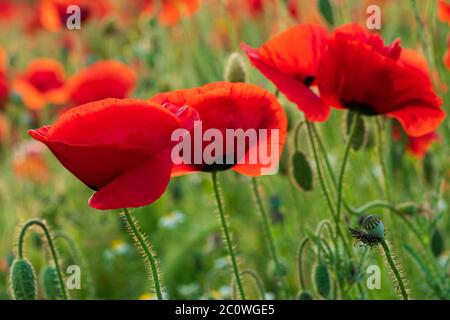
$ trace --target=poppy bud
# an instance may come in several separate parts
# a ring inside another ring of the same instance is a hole
[[[292,155],[292,160],[291,176],[295,186],[304,190],[305,191],[311,191],[313,188],[313,173],[310,165],[305,155],[301,151],[297,151]]]
[[[351,140],[351,146],[353,150],[357,151],[363,146],[366,139],[366,130],[365,123],[363,117],[359,114],[351,111],[347,112],[345,124],[345,131],[346,135],[350,135],[354,120],[355,122],[355,126]]]
[[[431,250],[435,257],[436,256],[437,257],[441,255],[445,248],[444,247],[444,241],[443,236],[439,229],[435,228],[432,234],[430,246],[431,246]]]
[[[328,298],[331,290],[331,285],[329,273],[326,264],[321,263],[316,266],[314,273],[314,279],[317,292],[324,298]]]
[[[384,225],[379,217],[371,215],[368,215],[361,220],[361,226],[366,230],[368,234],[372,236],[380,239],[384,239]]]
[[[50,300],[55,300],[62,299],[62,295],[60,285],[59,285],[57,272],[55,268],[50,266],[45,266],[41,273],[41,279],[42,287],[46,297]]]
[[[330,25],[334,25],[334,18],[332,8],[329,0],[319,0],[319,8],[320,12],[325,19]]]
[[[226,63],[225,68],[225,73],[224,77],[226,81],[233,82],[247,82],[248,78],[247,73],[242,57],[237,53],[232,53],[229,57]]]
[[[313,300],[313,298],[311,294],[307,291],[300,291],[297,296],[297,299],[300,300]]]
[[[37,296],[36,276],[33,268],[29,261],[25,259],[18,259],[14,261],[11,269],[10,280],[11,292],[14,300],[35,300]]]

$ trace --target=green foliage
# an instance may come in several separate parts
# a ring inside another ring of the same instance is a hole
[[[314,281],[316,290],[323,298],[328,299],[330,294],[331,288],[331,283],[330,276],[327,265],[323,263],[317,265],[314,271]]]

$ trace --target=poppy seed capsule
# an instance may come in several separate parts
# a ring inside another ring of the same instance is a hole
[[[29,261],[25,259],[16,259],[11,268],[10,281],[11,291],[13,299],[18,300],[35,300],[37,296],[36,276],[33,268]]]
[[[313,300],[313,298],[311,294],[307,291],[300,291],[297,296],[298,300]]]
[[[53,267],[49,266],[47,266],[42,270],[41,275],[41,277],[42,287],[46,297],[50,300],[54,300],[63,299],[62,294],[60,286],[58,280],[57,270]]]
[[[224,77],[226,81],[233,82],[247,82],[247,74],[245,66],[242,58],[239,54],[235,52],[230,55],[226,63],[225,68],[225,73]]]
[[[331,289],[331,285],[330,278],[328,270],[327,265],[322,263],[322,264],[317,265],[315,269],[314,276],[315,284],[317,292],[324,298],[327,299],[329,296]]]
[[[380,239],[384,239],[384,225],[379,217],[371,215],[367,215],[369,216],[364,217],[361,222],[361,226],[366,230],[368,234],[372,236]]]

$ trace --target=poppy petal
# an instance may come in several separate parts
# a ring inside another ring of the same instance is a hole
[[[388,112],[387,116],[397,119],[400,123],[408,135],[414,137],[418,137],[426,134],[438,128],[439,126],[445,118],[446,115],[444,111],[440,109],[430,108],[426,106],[418,105],[420,106],[410,106]]]
[[[329,107],[313,92],[305,85],[294,77],[290,75],[283,73],[276,69],[268,65],[261,60],[258,50],[250,47],[244,44],[240,44],[242,48],[246,53],[253,65],[270,80],[274,83],[279,90],[291,101],[297,104],[298,108],[304,112],[307,120],[320,122],[325,121],[328,119],[330,111]]]
[[[155,156],[151,157],[127,171],[123,174],[102,188],[91,197],[88,204],[95,209],[103,210],[144,206],[159,199],[166,189],[169,182],[172,168],[172,163],[170,159],[170,152],[164,152]]]

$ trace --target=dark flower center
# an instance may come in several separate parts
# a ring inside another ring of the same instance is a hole
[[[312,85],[315,79],[315,77],[313,76],[306,76],[303,81],[304,85],[309,87],[310,86]]]
[[[353,101],[347,102],[343,100],[341,100],[342,105],[351,110],[355,112],[357,112],[363,115],[370,116],[378,115],[380,113],[377,113],[375,109],[370,104],[362,102]]]

